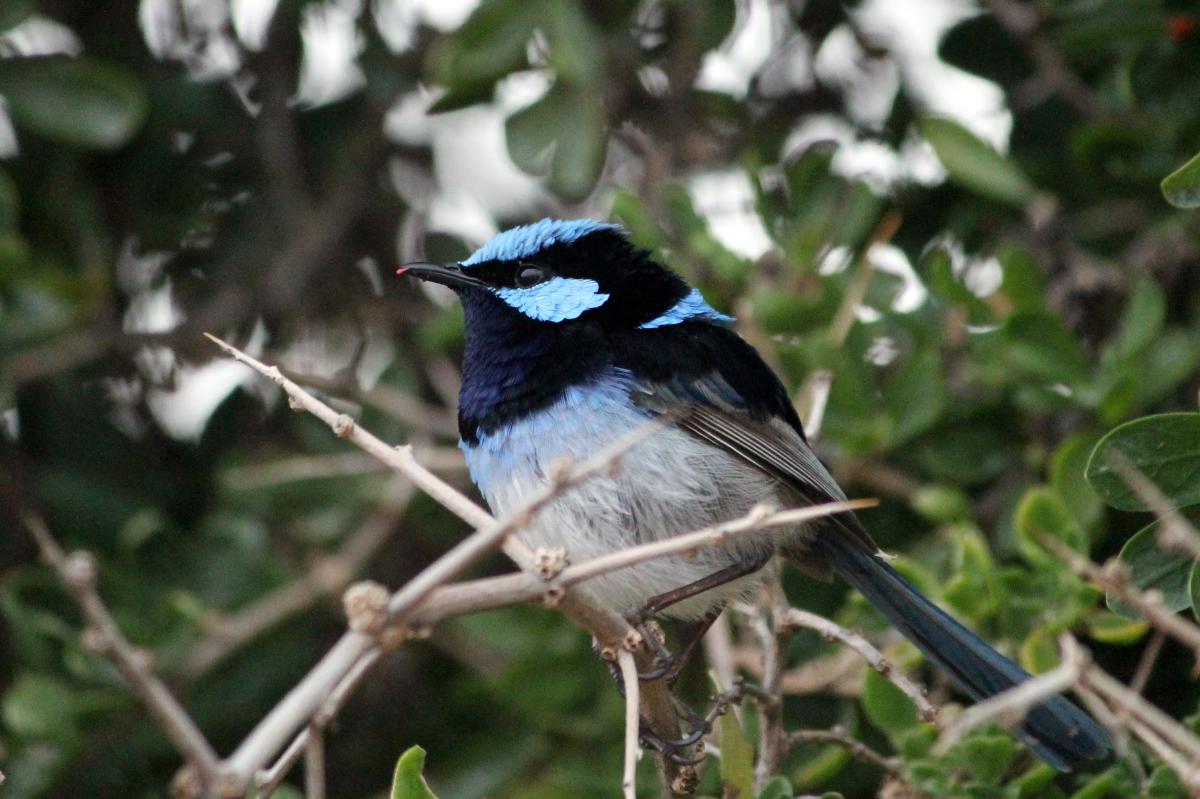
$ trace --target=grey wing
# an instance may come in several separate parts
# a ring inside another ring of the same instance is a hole
[[[733,454],[779,480],[805,504],[818,504],[845,499],[845,494],[799,433],[781,419],[760,419],[735,404],[737,395],[719,375],[713,373],[700,380],[677,386],[655,384],[638,386],[633,395],[635,403],[653,412],[670,416],[674,425],[703,441]],[[826,534],[843,535],[872,555],[879,549],[853,514],[835,514],[818,527]],[[797,540],[796,552],[784,552],[805,560],[806,548]]]

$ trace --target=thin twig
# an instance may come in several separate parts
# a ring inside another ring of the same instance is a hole
[[[819,437],[833,381],[833,372],[827,369],[818,369],[811,373],[802,387],[797,405],[797,411],[803,421],[803,425],[806,435],[810,442]]]
[[[623,683],[626,707],[625,712],[624,765],[622,781],[622,788],[625,799],[636,799],[636,767],[639,756],[639,728],[640,724],[639,705],[639,680],[637,666],[632,654],[624,649],[617,652],[617,660]]]
[[[1156,664],[1166,638],[1165,634],[1160,630],[1155,629],[1142,654],[1134,674],[1129,683],[1130,690],[1139,694],[1143,692]]]
[[[1186,754],[1189,759],[1200,760],[1200,738],[1154,705],[1099,668],[1093,666],[1084,670],[1080,680],[1082,685],[1089,687],[1118,709],[1118,718],[1123,720],[1136,719],[1148,726]]]
[[[876,506],[878,502],[872,498],[833,502],[781,511],[773,511],[766,505],[757,506],[741,517],[692,532],[653,542],[639,545],[600,556],[563,570],[556,581],[566,586],[612,571],[645,561],[671,555],[684,555],[717,545],[736,535],[782,526],[793,526],[827,516]]]
[[[408,481],[392,479],[384,486],[379,506],[343,543],[334,554],[318,558],[304,575],[269,592],[235,613],[205,619],[208,636],[194,647],[179,666],[178,672],[188,680],[196,679],[269,630],[326,598],[339,595],[366,566],[392,534],[416,492]]]
[[[401,392],[381,383],[370,389],[363,389],[357,381],[350,378],[328,378],[292,370],[280,370],[289,378],[298,383],[326,393],[346,396],[358,403],[375,409],[415,429],[438,434],[447,437],[457,437],[457,426],[452,414],[442,409],[425,403],[411,395]]]
[[[829,744],[839,746],[847,750],[856,760],[874,765],[895,776],[902,777],[904,773],[900,759],[896,757],[887,757],[848,735],[843,727],[839,725],[827,730],[798,730],[787,733],[785,741],[789,748],[806,744]]]
[[[357,661],[330,694],[314,715],[311,723],[300,732],[272,765],[256,774],[254,781],[259,790],[260,799],[270,797],[306,749],[311,736],[316,732],[322,731],[333,719],[361,681],[382,656],[382,650],[375,649]]]
[[[1129,727],[1138,738],[1148,745],[1163,762],[1177,774],[1190,796],[1195,797],[1200,795],[1200,771],[1190,762],[1147,725],[1137,720],[1129,720]]]
[[[1163,548],[1175,551],[1196,559],[1200,559],[1200,533],[1153,481],[1141,471],[1119,450],[1111,449],[1106,454],[1106,459],[1121,479],[1158,517],[1160,521],[1156,537],[1158,542]]]
[[[1042,531],[1035,531],[1035,535],[1044,546],[1066,563],[1075,574],[1085,578],[1101,589],[1134,608],[1154,627],[1175,638],[1189,648],[1200,660],[1200,627],[1187,621],[1171,611],[1164,605],[1157,591],[1144,592],[1131,585],[1127,571],[1121,562],[1112,558],[1102,567],[1074,550],[1057,538]]]
[[[221,484],[227,491],[250,492],[303,481],[386,473],[389,469],[376,458],[360,451],[330,454],[295,456],[268,462],[229,467],[221,475]],[[463,472],[467,466],[460,450],[446,446],[414,446],[414,455],[421,465],[434,472]]]
[[[305,745],[305,799],[325,799],[325,758],[323,730],[317,729],[311,732]]]
[[[967,708],[950,724],[944,728],[933,750],[938,756],[943,755],[956,745],[972,730],[992,721],[996,721],[1006,728],[1016,726],[1035,705],[1050,697],[1061,693],[1076,684],[1086,663],[1086,657],[1072,636],[1064,634],[1058,641],[1063,654],[1062,663],[1049,671],[1031,678]]]
[[[778,628],[788,625],[813,629],[828,641],[837,640],[854,650],[882,676],[890,681],[915,703],[920,720],[936,723],[939,708],[930,702],[923,687],[916,683],[899,670],[860,634],[813,613],[795,608],[788,608],[781,621],[776,623]]]
[[[897,210],[889,210],[880,220],[858,259],[855,273],[851,279],[828,330],[828,341],[835,347],[841,346],[845,341],[857,317],[858,309],[866,295],[874,272],[874,262],[871,256],[871,251],[875,246],[889,243],[898,231],[902,222],[902,216]]]
[[[785,666],[787,644],[796,628],[778,624],[788,609],[786,597],[779,582],[777,569],[773,567],[764,587],[764,598],[751,617],[751,627],[759,639],[763,674],[760,687],[759,708],[760,719],[759,750],[755,766],[755,791],[761,791],[771,777],[779,773],[786,750],[782,708],[782,676]]]
[[[1012,34],[1015,39],[1023,45],[1037,69],[1037,82],[1050,92],[1056,93],[1079,113],[1090,120],[1102,116],[1099,104],[1086,83],[1073,72],[1062,55],[1052,42],[1039,32],[1042,20],[1037,4],[1023,3],[1016,0],[987,0],[996,20]],[[1027,107],[1041,100],[1040,96],[1028,97],[1020,105]],[[1027,89],[1020,94],[1030,95]]]
[[[83,552],[66,553],[54,538],[41,517],[29,512],[21,514],[23,522],[37,543],[42,557],[54,570],[79,607],[88,626],[84,634],[85,644],[92,650],[104,655],[115,664],[207,790],[224,793],[221,764],[214,750],[190,716],[153,671],[149,654],[137,648],[126,639],[97,591],[97,565],[91,555]]]

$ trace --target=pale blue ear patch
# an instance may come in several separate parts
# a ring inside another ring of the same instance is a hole
[[[575,319],[585,312],[603,305],[609,298],[608,294],[599,292],[599,283],[590,279],[555,277],[529,288],[507,288],[495,289],[494,293],[506,303],[529,318],[540,321],[559,322]]]
[[[640,329],[650,329],[672,325],[691,320],[704,320],[718,323],[727,324],[734,322],[734,318],[716,311],[706,301],[698,289],[693,288],[686,296],[657,318],[641,325]]]

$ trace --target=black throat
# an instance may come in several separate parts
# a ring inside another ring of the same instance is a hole
[[[469,446],[477,444],[481,436],[548,406],[558,399],[568,387],[585,381],[602,371],[610,360],[601,330],[590,324],[556,325],[534,322],[486,292],[468,289],[460,292],[466,318],[467,332],[458,418],[461,439]]]

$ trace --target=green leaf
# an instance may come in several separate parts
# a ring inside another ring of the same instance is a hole
[[[943,598],[955,608],[971,618],[986,618],[994,613],[998,604],[994,564],[986,541],[980,531],[972,525],[966,523],[955,526],[952,530],[955,544],[955,557],[953,563],[954,576],[948,581],[943,592]]]
[[[912,497],[911,502],[913,509],[932,522],[939,524],[951,522],[969,518],[971,510],[970,499],[966,493],[957,487],[940,484],[930,484],[918,488]]]
[[[1200,620],[1200,561],[1192,564],[1188,580],[1188,591],[1190,598],[1193,615]]]
[[[792,799],[794,792],[792,785],[784,776],[776,776],[766,783],[762,790],[758,795],[757,799]]]
[[[546,18],[539,21],[539,29],[545,32],[550,47],[549,60],[555,72],[556,83],[578,86],[596,81],[600,76],[603,63],[603,53],[599,45],[600,35],[593,27],[578,0],[560,0],[548,5]]]
[[[795,784],[802,788],[826,784],[839,774],[851,761],[851,757],[844,747],[833,745],[829,745],[821,748],[818,752],[792,773],[792,777]]]
[[[747,799],[753,796],[753,748],[744,735],[735,712],[728,712],[721,717],[719,725],[720,737],[720,773],[725,799]]]
[[[953,180],[969,190],[986,197],[1017,206],[1023,206],[1033,197],[1034,187],[1022,172],[1010,161],[957,122],[942,117],[928,116],[920,119],[918,124],[921,134],[931,145]]]
[[[90,57],[73,58],[53,57],[6,59],[0,65],[0,94],[5,96],[11,116],[18,126],[36,134],[63,144],[87,149],[114,150],[126,144],[140,128],[147,114],[147,99],[145,90],[135,74],[117,64]]]
[[[1170,413],[1141,418],[1117,427],[1102,438],[1093,451],[1087,467],[1087,478],[1093,487],[1109,505],[1122,510],[1134,511],[1147,510],[1148,506],[1126,485],[1120,475],[1119,465],[1111,462],[1112,453],[1118,453],[1153,482],[1177,508],[1200,503],[1200,417],[1200,413]]]
[[[1200,207],[1200,154],[1197,155],[1161,181],[1160,188],[1167,201],[1176,207],[1188,209]]]
[[[1166,301],[1161,287],[1151,278],[1139,279],[1134,287],[1125,310],[1119,332],[1105,349],[1105,358],[1117,362],[1136,357],[1152,344],[1161,332],[1166,315]]]
[[[863,687],[862,702],[865,714],[874,726],[886,733],[895,741],[905,733],[918,725],[917,709],[913,701],[891,682],[874,670],[868,670],[865,675]]]
[[[602,107],[590,93],[559,84],[555,86],[539,101],[508,118],[506,125],[508,150],[513,160],[521,169],[535,174],[548,172],[549,185],[555,192],[568,199],[582,199],[591,192],[604,161],[606,141],[605,118]]]
[[[1060,658],[1054,634],[1046,628],[1039,627],[1034,629],[1025,639],[1020,646],[1018,657],[1021,665],[1032,674],[1039,674],[1050,670],[1059,664]]]
[[[1052,561],[1057,562],[1056,558],[1048,557],[1042,544],[1040,538],[1047,535],[1055,537],[1074,550],[1086,554],[1088,550],[1088,540],[1084,532],[1061,498],[1047,487],[1035,487],[1028,490],[1018,505],[1015,518],[1018,536],[1018,549],[1029,562],[1036,564]]]
[[[1162,548],[1156,540],[1161,522],[1155,521],[1132,536],[1121,549],[1119,559],[1128,568],[1132,583],[1141,590],[1153,588],[1162,592],[1164,604],[1174,612],[1191,606],[1191,597],[1188,584],[1192,568],[1192,558],[1180,553]],[[1107,599],[1109,608],[1129,618],[1140,618],[1140,614],[1110,595]],[[1192,508],[1187,515],[1195,522],[1200,521],[1200,508]]]
[[[998,785],[1004,775],[1008,765],[1018,753],[1019,745],[1012,735],[1002,731],[976,733],[968,737],[952,750],[947,757],[947,762],[958,766],[968,772],[978,781],[987,785]]]
[[[1177,774],[1170,768],[1166,766],[1158,766],[1151,774],[1145,786],[1145,796],[1149,799],[1170,799],[1185,796],[1186,792]]]
[[[956,485],[974,485],[992,478],[1011,466],[1019,457],[1012,436],[988,420],[972,419],[939,427],[922,439],[915,455],[921,466],[931,477]],[[835,392],[841,377],[839,372],[839,381],[835,381]]]
[[[1051,486],[1068,507],[1078,522],[1085,530],[1093,533],[1103,516],[1104,506],[1100,498],[1087,481],[1085,474],[1088,459],[1097,439],[1093,434],[1077,433],[1067,438],[1052,455],[1048,468],[1048,475]]]
[[[1129,645],[1140,641],[1150,627],[1145,621],[1132,619],[1111,611],[1098,609],[1087,618],[1087,627],[1089,635],[1093,638],[1104,643],[1119,645]]]
[[[733,29],[736,19],[736,3],[732,0],[710,0],[702,4],[682,3],[676,5],[686,14],[694,14],[700,16],[695,45],[701,52],[717,48],[727,37]]]
[[[1087,362],[1079,343],[1058,318],[1048,313],[1033,312],[1014,315],[1006,323],[1002,331],[1005,359],[1013,368],[1032,377],[1057,383],[1069,383],[1086,376]]]
[[[396,765],[390,795],[391,799],[438,799],[429,788],[423,776],[423,771],[426,755],[425,750],[419,746],[412,746],[402,754]]]
[[[477,103],[490,101],[496,83],[509,74],[528,67],[527,48],[537,22],[538,4],[517,0],[484,0],[456,33],[437,41],[430,51],[429,70],[436,82],[446,88],[446,93],[430,109],[434,113],[454,110]]]
[[[76,694],[68,685],[52,677],[29,674],[20,677],[4,695],[2,709],[3,720],[9,732],[14,735],[29,739],[68,743],[76,737]]]
[[[914,353],[889,381],[884,396],[888,414],[893,423],[891,441],[893,447],[906,442],[929,429],[940,419],[946,404],[946,394],[942,373],[942,361],[940,353],[934,346],[928,346]]]

